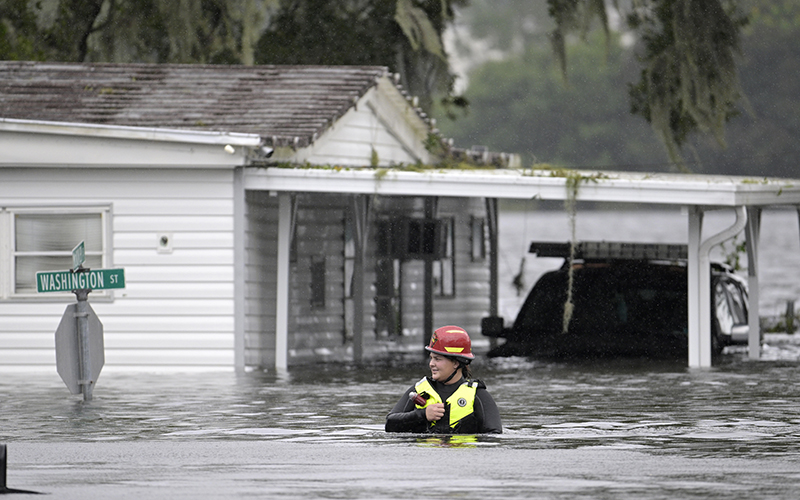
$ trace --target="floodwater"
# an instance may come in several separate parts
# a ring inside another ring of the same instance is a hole
[[[518,358],[476,361],[475,374],[485,380],[501,411],[505,434],[454,439],[383,432],[384,416],[406,388],[425,373],[424,361],[410,365],[377,367],[328,366],[292,370],[283,377],[261,373],[144,374],[102,373],[90,402],[69,394],[55,374],[9,374],[0,381],[0,441],[8,446],[8,487],[50,493],[58,499],[129,498],[549,498],[659,499],[664,498],[795,499],[800,491],[800,346],[792,336],[771,338],[764,360],[750,361],[744,352],[728,352],[719,366],[709,370],[690,370],[679,364],[624,361],[583,364],[546,363]]]
[[[718,366],[694,371],[683,364],[637,360],[559,363],[516,358],[475,360],[474,374],[485,381],[498,404],[504,422],[504,434],[453,438],[384,433],[384,417],[405,389],[427,372],[424,360],[375,366],[334,365],[294,368],[287,373],[126,373],[107,368],[100,376],[91,402],[70,394],[53,369],[45,373],[0,373],[0,442],[8,446],[7,486],[49,494],[58,499],[308,498],[351,499],[411,498],[666,499],[797,499],[800,488],[800,335],[768,334],[761,360],[749,360],[744,349],[728,349]],[[766,216],[762,230],[762,273],[773,278],[761,306],[780,310],[784,301],[797,295],[800,272],[796,214],[776,214],[789,236],[774,237]],[[519,235],[507,238],[504,257],[508,283],[518,270],[520,253],[512,246],[528,240],[569,238],[526,221],[513,227]],[[647,230],[664,232],[658,241],[681,243],[682,217],[673,214],[647,226]],[[579,231],[592,237],[606,218],[578,215]],[[609,240],[646,236],[638,226],[627,235],[618,230],[627,224],[617,221],[615,234],[599,236]],[[506,287],[501,292],[506,305],[518,300]],[[526,260],[526,276],[535,274],[533,259]],[[561,226],[559,214],[549,216]]]

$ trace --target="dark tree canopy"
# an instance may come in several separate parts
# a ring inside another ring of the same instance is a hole
[[[800,66],[800,0],[740,0],[739,7],[749,17],[749,24],[736,26],[741,54],[734,53],[738,81],[731,88],[736,94],[716,116],[724,118],[724,136],[703,132],[694,117],[680,106],[670,122],[678,133],[680,159],[670,159],[663,142],[647,120],[650,110],[643,83],[645,30],[633,31],[621,18],[608,33],[590,26],[591,11],[583,11],[571,21],[575,30],[564,33],[564,57],[561,67],[551,45],[555,21],[548,15],[546,3],[532,3],[525,0],[474,0],[463,13],[458,50],[463,57],[479,60],[476,49],[501,55],[470,70],[465,96],[470,102],[470,112],[456,121],[440,120],[442,131],[461,145],[481,144],[491,149],[523,154],[531,161],[552,163],[567,167],[659,171],[685,169],[700,173],[742,175],[797,177],[796,159],[800,156],[800,80],[796,79]],[[654,49],[675,44],[673,33],[653,34]],[[729,31],[721,30],[720,41],[733,35]],[[663,75],[652,72],[651,77],[667,82]],[[659,14],[654,11],[640,11],[639,16]],[[630,114],[631,107],[636,105],[638,114]],[[618,0],[621,8],[631,4]],[[659,5],[674,5],[669,0]]]
[[[263,21],[263,11],[272,0],[192,0],[181,2],[170,0],[5,0],[0,5],[0,58],[5,59],[83,62],[228,63],[253,62],[247,40]]]
[[[800,171],[797,164],[800,157],[800,144],[797,139],[800,135],[800,80],[796,77],[800,72],[800,7],[799,0],[751,0],[750,24],[742,30],[742,59],[738,67],[742,91],[747,101],[747,110],[730,121],[726,128],[727,148],[721,149],[708,137],[698,135],[689,140],[690,151],[702,161],[700,167],[707,171],[741,175],[775,176],[797,178]]]
[[[639,55],[642,67],[639,82],[630,86],[631,110],[648,121],[664,143],[670,156],[683,170],[688,170],[680,154],[681,147],[693,132],[712,134],[723,146],[726,122],[738,113],[737,108],[742,96],[739,84],[736,59],[740,52],[740,33],[747,21],[737,0],[630,0],[622,10],[622,2],[613,2],[623,15],[629,29],[635,32],[640,43]],[[551,15],[558,25],[553,32],[553,42],[563,66],[566,59],[565,38],[568,33],[588,31],[591,18],[597,18],[607,32],[609,23],[604,0],[548,0]]]
[[[544,44],[541,30],[548,30],[568,82],[579,75],[567,69],[574,34],[586,38],[594,21],[599,21],[605,33],[606,57],[613,56],[609,4],[620,13],[623,25],[615,28],[634,34],[638,68],[627,82],[614,75],[608,93],[628,90],[628,101],[608,98],[604,108],[614,102],[650,123],[675,164],[698,171],[697,157],[711,167],[698,170],[744,169],[736,159],[747,153],[756,164],[769,156],[769,165],[794,173],[798,134],[797,73],[800,0],[548,0],[542,3],[525,0],[473,0],[488,21],[473,30],[479,36],[489,35],[497,22],[505,23],[494,36],[502,46]],[[467,101],[452,95],[453,77],[441,36],[454,19],[454,8],[468,6],[467,0],[0,0],[0,59],[60,61],[238,64],[335,64],[384,65],[401,75],[403,85],[428,110],[440,97],[445,104],[464,105]],[[576,129],[603,147],[596,156],[612,161],[635,160],[642,146],[624,145],[629,153],[613,153],[610,141],[613,135],[592,122],[571,124],[564,115],[557,120]],[[523,68],[495,67],[511,76],[518,88],[495,74],[483,90],[489,94],[507,92],[523,101],[522,89],[529,88]],[[592,154],[581,142],[571,146],[562,138],[556,158],[531,151],[542,161],[568,160],[570,150]],[[508,152],[518,152],[507,139],[522,132],[498,133],[509,124],[501,120],[491,132]],[[503,115],[496,95],[484,116]],[[707,138],[729,146],[726,154],[716,153]],[[575,119],[589,119],[584,106],[574,109]],[[546,103],[555,116],[558,105],[556,100]],[[521,38],[512,33],[517,27],[524,32]],[[772,167],[758,165],[760,172]]]
[[[552,49],[546,44],[528,44],[523,53],[504,60],[488,62],[471,73],[465,96],[470,102],[469,112],[455,121],[439,120],[442,132],[464,146],[485,145],[491,149],[521,154],[526,163],[546,163],[579,168],[652,171],[669,169],[668,158],[645,121],[629,113],[625,85],[637,75],[637,62],[630,52],[613,42],[606,53],[601,34],[589,34],[589,43],[571,46],[568,62],[569,81],[565,83],[560,71],[553,63]]]
[[[333,2],[325,0],[283,0],[258,42],[256,62],[266,64],[315,64],[384,65],[401,75],[402,84],[411,94],[419,97],[423,108],[430,109],[435,96],[448,96],[452,88],[453,79],[442,43],[442,34],[453,17],[453,4],[465,4],[466,0],[346,0]]]

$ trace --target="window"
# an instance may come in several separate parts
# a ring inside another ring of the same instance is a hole
[[[746,325],[748,322],[746,299],[743,294],[743,290],[735,283],[730,281],[720,280],[716,285],[716,291],[714,295],[716,311],[716,315],[720,328],[720,332],[727,335],[731,335],[733,331],[733,327],[739,325]]]
[[[401,294],[402,284],[402,265],[399,259],[378,258],[376,262],[375,305],[375,328],[377,337],[396,337],[402,335],[402,298]]]
[[[454,244],[454,220],[451,218],[439,219],[442,227],[442,252],[439,260],[434,261],[433,268],[434,294],[438,296],[447,297],[451,297],[455,296],[455,281],[454,277],[455,273]]]
[[[318,257],[312,257],[310,273],[311,277],[310,286],[311,290],[310,301],[312,307],[318,309],[325,308],[326,274],[325,256]]]
[[[353,297],[353,283],[355,271],[356,244],[355,237],[355,225],[352,216],[345,217],[344,236],[344,297],[347,299]]]
[[[72,269],[72,249],[83,240],[85,247],[85,267],[95,269],[107,267],[110,261],[107,240],[107,228],[109,217],[109,207],[87,208],[58,209],[8,208],[0,209],[0,233],[4,242],[0,257],[8,272],[2,272],[4,277],[0,283],[0,298],[37,296],[36,273],[40,271],[52,271]],[[94,294],[109,294],[99,291]]]
[[[485,222],[483,218],[475,217],[471,217],[471,256],[473,261],[480,261],[485,259],[486,255],[485,232]]]

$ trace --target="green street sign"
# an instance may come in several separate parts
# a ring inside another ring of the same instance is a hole
[[[73,270],[79,269],[85,261],[85,248],[84,241],[81,241],[72,251],[73,266]]]
[[[70,292],[74,290],[85,289],[97,290],[112,289],[120,289],[125,287],[124,269],[100,269],[83,272],[57,271],[53,272],[40,272],[36,273],[37,292]]]

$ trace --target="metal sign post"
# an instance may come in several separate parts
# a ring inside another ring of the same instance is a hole
[[[124,269],[107,269],[93,270],[81,267],[85,260],[84,245],[82,241],[73,251],[73,269],[68,271],[38,272],[36,278],[38,292],[70,292],[76,294],[77,302],[68,306],[55,333],[56,361],[57,371],[72,394],[82,393],[85,401],[92,400],[92,391],[104,363],[103,325],[88,303],[88,294],[97,289],[117,289],[125,287]]]
[[[80,355],[78,359],[80,378],[78,382],[85,401],[92,400],[92,391],[96,378],[92,376],[92,359],[90,345],[89,314],[88,294],[92,291],[87,289],[74,290],[77,300],[77,305],[75,314],[78,336],[77,336]],[[102,328],[99,333],[102,341]]]
[[[91,399],[91,390],[96,382],[104,363],[103,325],[88,303],[88,301],[83,301],[68,306],[55,333],[57,371],[72,394],[84,393],[86,399]],[[89,386],[87,390],[82,389],[85,384]],[[86,309],[79,312],[78,307],[82,304],[81,309]],[[86,322],[85,326],[77,324]],[[81,383],[88,380],[87,384]]]
[[[76,295],[77,303],[67,306],[61,321],[55,333],[57,371],[72,394],[82,393],[85,401],[92,400],[92,391],[104,363],[103,325],[92,309],[88,302],[88,295],[92,289],[77,289],[72,291]]]

